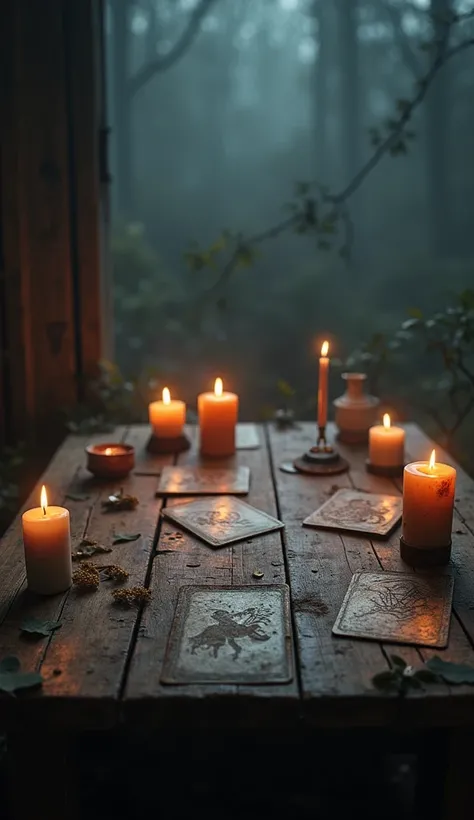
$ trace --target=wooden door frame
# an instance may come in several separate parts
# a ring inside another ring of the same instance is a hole
[[[93,376],[100,358],[111,355],[110,291],[106,267],[107,226],[103,204],[107,183],[104,165],[105,106],[102,57],[102,1],[96,0],[4,0],[0,38],[2,80],[0,95],[0,228],[2,235],[0,266],[0,286],[4,300],[0,377],[3,389],[3,427],[7,438],[53,442],[58,439],[62,412],[82,399],[85,381]]]

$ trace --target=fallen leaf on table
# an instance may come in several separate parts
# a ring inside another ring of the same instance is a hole
[[[48,636],[58,629],[62,626],[62,622],[58,621],[44,620],[36,618],[28,618],[20,626],[20,630],[25,633],[40,636]]]
[[[0,691],[12,694],[19,690],[33,688],[42,685],[43,679],[40,673],[34,672],[21,672],[21,667],[19,659],[14,656],[7,656],[0,661]]]
[[[129,534],[131,533],[115,533],[113,540],[113,545],[118,544],[126,542],[132,542],[141,537],[141,533]]]
[[[434,656],[426,662],[426,666],[431,673],[443,679],[446,683],[455,685],[468,684],[474,684],[474,667],[469,665],[452,663],[444,660],[438,656]]]
[[[254,578],[260,579],[264,577],[264,572],[260,570],[254,570],[252,574]]]
[[[77,492],[68,492],[65,497],[66,499],[79,502],[88,500],[91,496],[88,494]]]
[[[139,500],[135,496],[124,494],[122,489],[109,496],[106,500],[102,502],[103,511],[106,512],[114,511],[131,510],[135,509],[139,505]]]
[[[82,539],[77,548],[72,554],[72,561],[79,561],[92,556],[98,553],[109,553],[113,550],[109,547],[106,547],[91,539],[86,538]]]

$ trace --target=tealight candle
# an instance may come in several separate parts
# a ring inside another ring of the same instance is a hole
[[[328,390],[329,359],[327,355],[329,348],[329,341],[324,341],[321,348],[321,354],[319,360],[318,400],[318,425],[321,429],[326,426],[327,422]]]
[[[72,582],[72,568],[69,511],[63,507],[55,506],[48,506],[46,490],[44,485],[41,492],[41,506],[27,511],[22,515],[23,538],[28,588],[33,592],[46,595],[61,593],[70,587]]]
[[[90,444],[86,447],[87,461],[87,469],[94,475],[99,478],[118,478],[126,476],[134,467],[135,459],[135,454],[133,446],[127,444],[117,443]]]
[[[433,450],[429,462],[416,462],[408,464],[404,470],[403,493],[403,514],[401,548],[401,557],[414,566],[423,566],[447,563],[450,556],[456,473],[453,467],[435,461],[435,450]]]
[[[401,469],[404,463],[405,431],[401,428],[396,426],[392,426],[389,414],[387,412],[383,417],[383,425],[378,425],[372,426],[369,430],[369,462],[371,467],[380,468],[384,470],[398,469],[401,474]]]
[[[232,455],[235,451],[235,435],[238,413],[238,397],[235,393],[224,392],[222,379],[217,378],[214,387],[214,392],[201,393],[198,397],[198,406],[200,437],[200,450],[203,455],[216,457]]]
[[[159,438],[176,438],[182,435],[186,417],[186,406],[184,402],[179,400],[171,400],[169,388],[165,387],[162,393],[162,400],[150,403],[149,406],[149,420],[153,430],[153,434]]]

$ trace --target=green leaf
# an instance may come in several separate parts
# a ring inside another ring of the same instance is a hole
[[[88,500],[90,497],[90,495],[84,493],[76,492],[68,492],[65,497],[66,499],[79,502]]]
[[[405,663],[404,659],[399,656],[395,655],[390,655],[390,660],[393,666],[402,670],[404,670],[407,666],[406,661]]]
[[[294,396],[296,391],[294,389],[289,383],[282,379],[279,379],[277,383],[277,388],[280,393],[286,398],[290,398]]]
[[[62,627],[62,621],[57,621],[45,620],[34,618],[28,618],[20,626],[20,630],[25,633],[36,635],[48,636],[58,629]]]
[[[415,674],[416,678],[423,683],[438,683],[439,679],[438,676],[428,669],[424,668],[418,670]]]
[[[411,307],[413,308],[409,308],[407,312],[408,312],[409,316],[413,318],[414,319],[421,320],[423,317],[423,313],[420,308],[415,307]]]
[[[442,660],[439,656],[435,656],[426,662],[426,667],[435,675],[443,679],[446,683],[456,685],[467,684],[474,685],[474,667],[467,665],[454,663]]]
[[[113,540],[113,545],[128,542],[132,542],[141,537],[141,533],[132,534],[128,533],[116,533]]]
[[[32,672],[22,673],[20,670],[20,662],[18,658],[14,656],[9,656],[0,661],[0,691],[6,692],[12,694],[18,690],[36,687],[42,684],[43,679],[40,673]]]
[[[387,670],[372,676],[372,683],[374,687],[380,690],[391,690],[399,688],[400,682],[400,676],[392,671]]]

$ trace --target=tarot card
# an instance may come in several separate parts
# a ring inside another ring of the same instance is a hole
[[[214,495],[227,494],[244,495],[248,493],[250,481],[250,471],[248,467],[244,466],[233,468],[228,468],[193,466],[167,466],[162,469],[156,495]]]
[[[291,632],[289,614],[289,591],[286,585],[268,585],[264,586],[192,586],[182,587],[168,643],[161,681],[167,684],[203,683],[268,684],[284,683],[292,680]]]
[[[231,496],[221,496],[214,498],[202,499],[189,503],[165,508],[162,514],[167,518],[193,533],[213,547],[218,547],[233,543],[282,528],[284,524],[271,516]]]
[[[238,423],[236,430],[236,449],[240,450],[243,449],[256,449],[260,448],[260,439],[258,429],[255,424],[247,423]]]
[[[368,535],[387,536],[400,520],[402,512],[402,497],[383,494],[371,494],[348,489],[340,489],[330,499],[303,521],[303,525],[308,526],[360,532]]]
[[[447,647],[453,591],[453,578],[447,575],[426,575],[389,572],[360,572],[354,574],[332,631],[337,635],[389,642],[412,644],[442,648]]]

